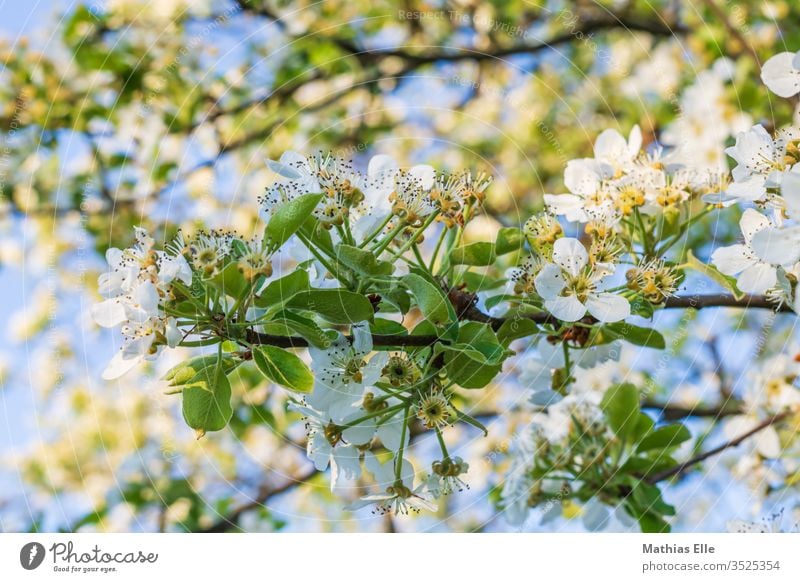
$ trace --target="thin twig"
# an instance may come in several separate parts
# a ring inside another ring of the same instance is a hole
[[[786,304],[777,308],[767,297],[750,295],[739,298],[722,294],[670,297],[662,307],[668,309],[699,309],[719,307],[727,307],[769,309],[782,312],[793,312]],[[449,296],[459,319],[486,323],[496,330],[509,320],[528,319],[540,324],[560,322],[549,313],[541,312],[516,316],[512,318],[496,317],[486,314],[475,306],[472,295],[451,289]],[[442,338],[432,335],[386,335],[374,334],[373,345],[382,347],[399,346],[428,346],[437,343]],[[302,337],[298,337],[263,334],[248,329],[247,342],[257,345],[271,345],[287,348],[300,348],[309,346],[309,342]]]
[[[763,421],[745,433],[716,447],[694,457],[674,467],[657,473],[647,478],[647,482],[653,484],[677,475],[681,474],[693,466],[730,448],[737,446],[745,440],[770,426],[787,418],[791,414],[791,410],[775,415]]]

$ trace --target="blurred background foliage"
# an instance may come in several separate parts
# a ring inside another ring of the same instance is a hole
[[[130,244],[135,224],[166,238],[178,228],[231,227],[249,234],[259,225],[256,198],[271,181],[264,159],[277,159],[284,150],[331,150],[362,165],[375,153],[388,153],[406,164],[427,162],[444,169],[472,168],[495,175],[482,217],[466,236],[475,240],[492,237],[499,225],[518,225],[540,206],[544,192],[562,192],[562,170],[569,159],[591,155],[592,142],[603,129],[642,126],[646,142],[659,142],[665,128],[681,116],[680,93],[723,56],[734,64],[719,105],[773,127],[792,121],[794,102],[775,100],[758,81],[760,63],[778,51],[800,48],[800,3],[787,0],[636,0],[395,2],[351,0],[312,2],[200,0],[112,1],[71,5],[30,38],[5,38],[0,44],[0,173],[0,281],[7,329],[0,369],[6,427],[0,440],[4,476],[0,480],[0,529],[215,530],[505,529],[492,504],[515,428],[526,418],[512,370],[470,406],[477,415],[509,410],[493,423],[490,438],[471,435],[468,458],[473,491],[443,504],[437,515],[408,520],[349,516],[332,499],[303,456],[303,428],[286,411],[284,397],[243,368],[234,387],[237,406],[231,429],[200,441],[180,422],[178,408],[156,379],[181,353],[113,386],[100,381],[98,371],[113,347],[111,336],[96,330],[87,317],[105,248]],[[699,514],[687,510],[685,519],[699,523]]]

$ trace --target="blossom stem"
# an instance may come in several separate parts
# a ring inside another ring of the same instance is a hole
[[[439,213],[438,211],[434,211],[429,215],[425,221],[409,239],[392,255],[391,259],[395,260],[407,251],[430,225],[435,220]]]
[[[562,341],[562,346],[564,357],[565,369],[565,373],[564,388],[571,383],[571,363],[569,353],[569,347],[566,341]]]
[[[402,482],[402,469],[405,445],[405,441],[408,430],[409,412],[410,408],[406,405],[404,409],[404,415],[403,424],[400,437],[400,444],[395,462],[395,479]]]
[[[421,254],[419,250],[418,245],[415,244],[411,247],[420,267],[424,270],[427,270],[427,267]]]
[[[333,267],[327,259],[323,257],[319,251],[308,238],[298,232],[297,234],[300,239],[317,260],[338,280],[348,288],[352,287],[352,283],[342,276],[335,267]]]
[[[373,247],[372,251],[377,259],[383,252],[402,231],[406,226],[405,220],[400,220],[397,224],[378,244]]]
[[[435,431],[440,448],[443,455],[443,460],[449,460],[449,454],[444,441],[443,436],[439,427],[435,427]]]
[[[439,237],[435,247],[430,261],[428,271],[433,272],[438,255],[445,239],[448,231],[447,227],[443,225],[442,231]]]
[[[394,412],[408,406],[406,405],[408,404],[402,403],[381,410],[372,412],[362,416],[343,425],[340,426],[343,428],[350,428],[359,424],[367,420]]]
[[[649,257],[651,254],[650,244],[650,240],[646,229],[644,223],[642,216],[638,209],[639,208],[634,209],[634,214],[636,221],[641,233],[643,248],[643,252],[645,257]]]
[[[665,242],[660,249],[657,250],[657,255],[662,256],[663,255],[682,238],[685,233],[690,226],[708,214],[717,207],[710,205],[702,211],[686,220],[679,228],[679,232],[672,239]]]
[[[364,248],[376,238],[385,228],[394,217],[394,214],[389,214],[381,223],[359,246],[359,248]]]

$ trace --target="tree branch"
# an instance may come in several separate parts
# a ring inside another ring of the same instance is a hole
[[[713,407],[701,405],[691,406],[685,406],[668,404],[664,404],[649,400],[644,401],[640,407],[657,411],[662,419],[669,421],[681,420],[688,417],[701,418],[710,418],[714,420],[742,413],[741,404],[737,401],[732,399],[719,406]]]
[[[710,294],[706,295],[670,297],[663,306],[666,309],[698,309],[722,307],[769,309],[784,312],[792,312],[791,308],[784,304],[778,308],[766,297],[749,295],[739,299],[729,295],[719,294]],[[508,321],[516,319],[528,319],[540,324],[559,324],[558,320],[548,313],[541,312],[518,316],[511,318],[491,316],[481,311],[474,303],[474,296],[451,289],[449,296],[459,320],[475,321],[488,324],[496,330]],[[388,335],[374,334],[373,345],[382,347],[427,346],[434,344],[441,339],[433,335]],[[272,345],[285,348],[301,348],[310,346],[308,341],[301,337],[285,336],[258,333],[252,330],[247,330],[247,342],[257,345]]]
[[[318,473],[312,465],[311,469],[277,487],[268,487],[262,488],[258,495],[252,500],[237,507],[225,516],[207,528],[198,530],[198,533],[219,533],[226,532],[234,528],[238,527],[240,519],[244,514],[263,506],[270,499],[274,497],[287,492],[294,488],[307,482]]]
[[[674,467],[657,473],[645,479],[648,483],[653,484],[683,473],[688,469],[697,464],[728,449],[739,445],[745,440],[770,426],[783,420],[792,414],[789,410],[766,419],[747,432],[712,449],[696,456]]]

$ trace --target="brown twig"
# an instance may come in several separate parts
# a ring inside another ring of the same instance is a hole
[[[721,307],[751,308],[776,310],[775,305],[764,296],[749,295],[739,299],[732,296],[721,294],[672,297],[667,300],[663,307],[667,309],[699,309]],[[512,318],[496,317],[488,315],[477,308],[470,294],[451,289],[449,295],[459,319],[486,323],[496,330]],[[383,335],[377,334],[373,336],[373,345],[383,347],[400,346],[430,346],[442,339],[432,335]],[[247,342],[256,345],[273,345],[286,348],[301,348],[310,346],[308,341],[300,337],[284,336],[264,334],[247,330]],[[559,323],[553,316],[544,311],[530,314],[515,316],[516,319],[528,319],[540,324]],[[793,312],[787,305],[783,305],[776,311],[785,312]]]
[[[198,531],[198,533],[222,533],[238,527],[241,517],[245,514],[261,507],[270,499],[305,483],[319,473],[312,467],[311,469],[277,487],[264,487],[254,499],[239,506],[210,526],[204,529]]]
[[[787,418],[791,414],[790,410],[768,418],[743,434],[716,447],[694,457],[674,467],[657,473],[646,478],[647,482],[653,484],[683,473],[688,469],[697,464],[730,448],[737,446],[750,437],[770,426]]]

